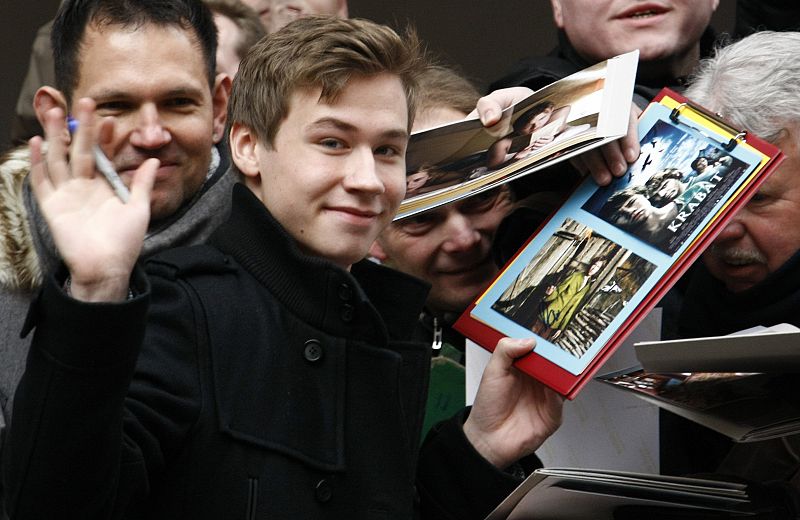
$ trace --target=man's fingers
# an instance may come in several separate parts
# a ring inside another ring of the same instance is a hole
[[[49,110],[45,113],[44,120],[44,132],[47,145],[47,149],[42,158],[43,173],[48,177],[49,181],[55,185],[69,179],[69,168],[66,157],[67,155],[68,137],[65,121],[65,115],[62,109],[56,107]]]
[[[627,133],[620,141],[620,146],[624,155],[625,160],[629,163],[633,163],[638,159],[640,151],[640,144],[638,138],[638,119],[642,112],[642,111],[637,105],[633,104],[629,116],[629,124]]]
[[[611,183],[613,177],[611,172],[607,166],[603,156],[598,150],[592,150],[573,158],[573,163],[582,173],[591,175],[595,182],[600,186],[605,186]]]
[[[112,117],[104,117],[99,121],[98,130],[98,142],[101,146],[111,142],[113,138],[113,134],[115,122],[115,119]]]
[[[626,172],[628,165],[626,159],[620,146],[620,142],[618,139],[599,148],[608,170],[614,177],[620,177]]]
[[[29,140],[29,146],[31,162],[31,168],[30,177],[31,187],[38,200],[48,196],[53,187],[47,173],[47,169],[44,157],[42,151],[43,141],[41,137],[37,136]]]
[[[642,111],[637,105],[632,104],[629,114],[629,120],[628,129],[626,135],[617,140],[600,147],[600,151],[604,165],[591,163],[593,158],[589,157],[590,165],[589,163],[590,171],[597,182],[599,176],[601,179],[607,179],[609,174],[615,177],[621,177],[627,170],[629,163],[635,162],[638,158],[640,152],[638,138],[638,118]]]
[[[149,207],[150,203],[150,197],[157,170],[160,165],[160,160],[152,158],[142,163],[135,173],[131,182],[131,202],[145,204]]]
[[[532,352],[536,343],[534,338],[519,339],[515,338],[503,338],[498,343],[492,356],[490,363],[493,361],[500,367],[507,368],[511,366],[514,360]]]
[[[96,141],[96,131],[94,123],[94,111],[95,105],[94,101],[89,98],[81,98],[75,104],[75,116],[78,122],[78,128],[74,135],[74,140],[70,152],[70,163],[72,175],[76,177],[81,177],[90,178],[94,176],[95,166],[93,148]]]
[[[532,94],[533,90],[523,87],[511,87],[496,90],[478,100],[476,110],[469,114],[473,117],[477,114],[485,126],[491,126],[495,124],[499,121],[502,110],[511,106],[517,102],[526,98]]]

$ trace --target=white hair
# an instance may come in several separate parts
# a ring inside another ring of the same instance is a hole
[[[702,60],[686,92],[687,97],[708,109],[720,114],[734,125],[773,143],[789,129],[800,127],[800,32],[781,32],[764,31],[755,33],[727,46],[718,49],[714,57]]]

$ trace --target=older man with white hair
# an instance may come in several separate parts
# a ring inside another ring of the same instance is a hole
[[[756,33],[718,51],[714,57],[703,62],[686,94],[690,99],[721,115],[737,127],[758,135],[781,148],[787,158],[764,183],[751,201],[734,216],[684,281],[681,304],[676,313],[675,332],[681,337],[722,335],[758,325],[768,326],[786,322],[800,326],[800,164],[800,32],[762,32]],[[771,441],[733,445],[729,440],[666,413],[662,418],[662,472],[701,472],[714,471],[756,481],[776,481],[793,486],[795,493],[800,487],[800,435]]]

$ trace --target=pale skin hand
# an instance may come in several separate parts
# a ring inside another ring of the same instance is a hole
[[[629,164],[635,162],[639,155],[639,145],[637,131],[638,118],[642,111],[636,105],[632,103],[627,134],[621,138],[579,155],[571,159],[572,163],[581,173],[591,175],[597,184],[601,186],[608,185],[614,177],[621,177],[625,172]],[[479,99],[476,109],[469,117],[477,114],[484,126],[491,132],[499,138],[507,134],[510,130],[510,118],[500,122],[502,110],[529,96],[533,91],[524,87],[513,87],[497,90]]]
[[[122,301],[127,297],[131,273],[141,249],[150,216],[150,194],[159,163],[157,159],[150,159],[144,162],[135,173],[130,187],[131,197],[126,205],[117,197],[103,175],[95,171],[92,149],[94,143],[109,137],[113,129],[113,121],[105,121],[98,125],[94,116],[95,103],[89,99],[81,99],[75,105],[74,115],[80,123],[71,147],[67,150],[65,113],[59,108],[52,108],[45,116],[45,136],[49,144],[45,157],[42,152],[42,138],[35,137],[29,141],[32,165],[30,178],[33,191],[51,232],[56,246],[69,271],[71,279],[70,293],[74,298],[86,301]]]
[[[521,458],[534,452],[561,425],[563,398],[541,383],[511,366],[515,359],[531,352],[535,343],[534,339],[519,339],[503,338],[498,344],[483,374],[471,412],[463,427],[466,437],[480,454],[496,467],[503,469]]]

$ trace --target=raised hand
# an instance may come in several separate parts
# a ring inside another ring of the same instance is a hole
[[[578,155],[571,159],[572,164],[583,174],[591,175],[597,184],[603,186],[608,185],[614,177],[621,177],[627,169],[629,163],[635,162],[639,155],[639,146],[637,128],[638,118],[642,110],[632,103],[627,134],[621,138],[589,151]],[[529,96],[533,91],[524,87],[513,87],[497,90],[479,99],[476,110],[471,113],[470,117],[478,116],[488,131],[499,138],[508,134],[511,130],[510,114],[501,121],[502,110]]]
[[[480,454],[498,468],[505,468],[521,458],[534,452],[561,424],[563,398],[549,388],[512,366],[513,360],[531,352],[535,343],[534,339],[519,339],[503,338],[498,344],[483,374],[471,412],[464,426],[465,435]]]
[[[578,155],[571,159],[572,163],[581,173],[591,175],[598,185],[603,186],[610,184],[614,177],[620,177],[626,172],[629,164],[634,162],[638,159],[640,150],[637,128],[638,118],[643,111],[632,103],[627,134],[621,138],[589,151]]]
[[[512,113],[503,114],[503,110],[528,97],[534,92],[530,89],[525,87],[509,87],[511,88],[498,89],[479,99],[475,110],[469,114],[468,118],[478,116],[489,134],[499,138],[504,137],[512,131],[511,118]]]
[[[113,121],[108,120],[96,124],[95,105],[91,99],[80,99],[74,106],[79,126],[70,147],[67,146],[65,113],[59,108],[52,108],[45,116],[45,135],[48,145],[44,156],[42,138],[35,137],[29,141],[31,152],[31,184],[38,203],[50,229],[56,246],[70,273],[71,281],[70,291],[73,297],[87,301],[121,301],[127,296],[131,273],[140,252],[150,216],[150,194],[159,162],[155,159],[146,160],[136,172],[131,182],[131,198],[126,204],[117,197],[106,179],[95,168],[93,149],[95,143],[108,141],[113,130]]]

